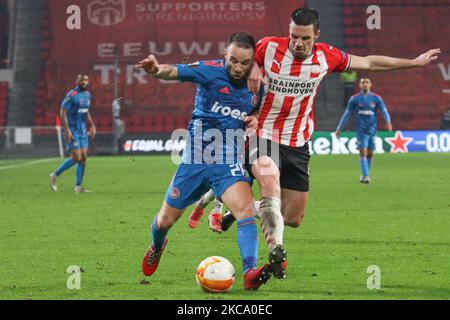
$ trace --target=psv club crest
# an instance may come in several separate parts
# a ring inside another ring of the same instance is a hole
[[[87,10],[89,20],[93,23],[100,26],[110,26],[115,25],[121,22],[125,19],[125,0],[96,0],[89,3]]]

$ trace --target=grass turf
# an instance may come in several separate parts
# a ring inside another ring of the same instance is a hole
[[[450,154],[415,154],[397,155],[376,155],[373,164],[371,186],[358,183],[359,170],[356,156],[313,156],[311,163],[311,191],[307,214],[300,229],[285,228],[285,245],[288,251],[288,277],[284,280],[273,280],[257,292],[243,293],[241,265],[234,226],[228,233],[218,234],[210,232],[205,217],[198,229],[190,230],[187,225],[189,210],[169,233],[170,242],[155,275],[142,285],[141,260],[150,240],[150,224],[160,205],[175,169],[168,157],[94,157],[89,159],[85,179],[86,186],[96,192],[91,194],[74,195],[75,168],[66,171],[59,180],[59,192],[51,193],[48,184],[48,176],[62,161],[57,159],[25,165],[24,161],[0,161],[0,299],[310,299],[450,299]],[[205,294],[196,285],[195,270],[200,261],[211,255],[225,255],[235,266],[237,271],[236,284],[228,294],[216,295]],[[66,289],[67,269],[71,264],[82,267],[80,291]],[[368,290],[367,283],[369,265],[378,265],[381,270],[381,290]],[[267,248],[260,234],[260,264],[267,258]]]

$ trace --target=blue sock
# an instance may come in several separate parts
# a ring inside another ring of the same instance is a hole
[[[257,263],[258,251],[258,240],[257,229],[255,221],[255,218],[250,218],[244,219],[237,222],[237,231],[238,243],[240,250],[243,266],[244,275],[248,270],[256,267]]]
[[[75,163],[75,162],[72,158],[68,158],[60,165],[55,172],[56,176],[60,176],[63,172],[72,167]]]
[[[79,163],[77,164],[76,177],[76,186],[80,186],[82,185],[83,175],[84,177],[85,165],[87,164],[83,163]]]
[[[368,171],[370,171],[371,167],[372,157],[367,157],[368,167]]]
[[[166,230],[158,229],[157,225],[157,221],[158,215],[156,215],[153,222],[152,227],[152,245],[156,252],[157,251],[161,250],[163,248],[166,237],[168,230]]]
[[[367,159],[367,157],[360,157],[360,162],[359,160],[361,171],[362,176],[368,176],[369,174],[369,167]]]

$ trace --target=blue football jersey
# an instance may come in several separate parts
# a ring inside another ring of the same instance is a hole
[[[68,123],[70,129],[73,133],[82,134],[87,134],[87,116],[91,103],[91,94],[87,91],[83,91],[77,86],[68,92],[60,106],[67,110]]]
[[[362,92],[358,93],[350,98],[345,112],[340,121],[336,130],[340,132],[347,122],[351,114],[354,112],[356,113],[356,132],[358,136],[365,135],[375,136],[377,131],[377,110],[381,111],[386,122],[390,123],[391,119],[383,100],[379,95],[369,92],[367,96]]]
[[[241,162],[245,125],[243,121],[244,117],[259,109],[264,89],[263,87],[257,96],[248,91],[246,80],[233,81],[229,77],[225,60],[212,60],[210,61],[201,61],[191,64],[177,64],[179,80],[192,82],[197,84],[193,113],[188,128],[190,137],[183,155],[183,163],[232,163]]]

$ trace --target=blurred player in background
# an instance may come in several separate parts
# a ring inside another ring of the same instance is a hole
[[[166,236],[169,230],[181,216],[187,207],[197,201],[211,187],[218,198],[227,206],[238,221],[237,239],[243,264],[245,290],[255,290],[268,281],[271,275],[271,270],[269,264],[257,269],[258,238],[253,209],[254,200],[250,184],[250,179],[239,156],[242,152],[245,126],[257,127],[257,118],[250,115],[259,108],[263,90],[257,96],[249,92],[246,81],[254,60],[255,40],[251,35],[244,33],[235,33],[230,38],[225,53],[225,60],[202,61],[188,65],[184,64],[173,65],[159,64],[153,55],[135,65],[157,79],[188,81],[198,84],[192,120],[189,125],[189,137],[182,161],[168,189],[161,209],[154,219],[152,226],[152,242],[144,257],[142,264],[143,273],[150,277],[156,270],[167,242]],[[229,139],[227,131],[232,129],[238,139]],[[207,152],[214,145],[215,155]],[[213,134],[212,139],[208,138],[208,134]],[[211,130],[215,130],[214,135]]]
[[[60,115],[63,123],[65,140],[71,153],[71,157],[64,161],[57,169],[54,173],[50,174],[50,186],[52,191],[57,192],[57,179],[62,173],[76,164],[76,181],[74,190],[76,193],[89,192],[89,190],[82,187],[88,152],[89,142],[89,138],[94,139],[96,134],[96,128],[89,111],[92,97],[88,90],[89,84],[89,77],[85,74],[79,74],[76,81],[77,86],[68,92],[61,105]],[[88,124],[90,128],[88,132]]]
[[[381,111],[385,121],[387,130],[392,131],[391,117],[382,98],[371,91],[372,83],[368,77],[364,77],[360,79],[359,86],[361,90],[360,93],[354,95],[349,99],[347,107],[338,125],[335,133],[336,137],[340,137],[340,131],[344,128],[352,113],[356,111],[356,129],[357,141],[360,154],[360,166],[361,172],[360,183],[370,184],[370,171],[373,154],[375,147],[375,139],[377,131],[377,110]]]
[[[292,13],[289,26],[289,37],[266,37],[260,40],[256,47],[255,62],[249,78],[249,88],[256,93],[263,80],[268,87],[263,98],[259,119],[258,137],[262,140],[268,140],[279,144],[279,156],[278,173],[281,186],[281,196],[268,199],[262,198],[259,208],[261,217],[261,226],[265,231],[266,241],[270,244],[275,239],[283,241],[283,229],[278,218],[273,213],[278,210],[271,210],[269,214],[262,214],[267,208],[280,206],[285,225],[296,228],[300,226],[306,211],[309,192],[309,143],[315,130],[313,107],[320,83],[327,74],[335,72],[341,73],[350,70],[373,71],[385,71],[423,67],[436,60],[441,52],[440,49],[432,49],[414,59],[404,59],[375,55],[363,57],[348,54],[328,44],[316,42],[320,35],[320,20],[318,11],[310,8],[298,8]],[[248,172],[258,171],[258,162],[249,165]],[[270,156],[270,151],[264,154],[258,150],[249,150],[250,153],[258,152],[260,156]],[[224,215],[222,222],[232,219],[231,215]],[[277,272],[278,276],[284,277],[284,272]],[[264,145],[269,143],[262,141]]]

